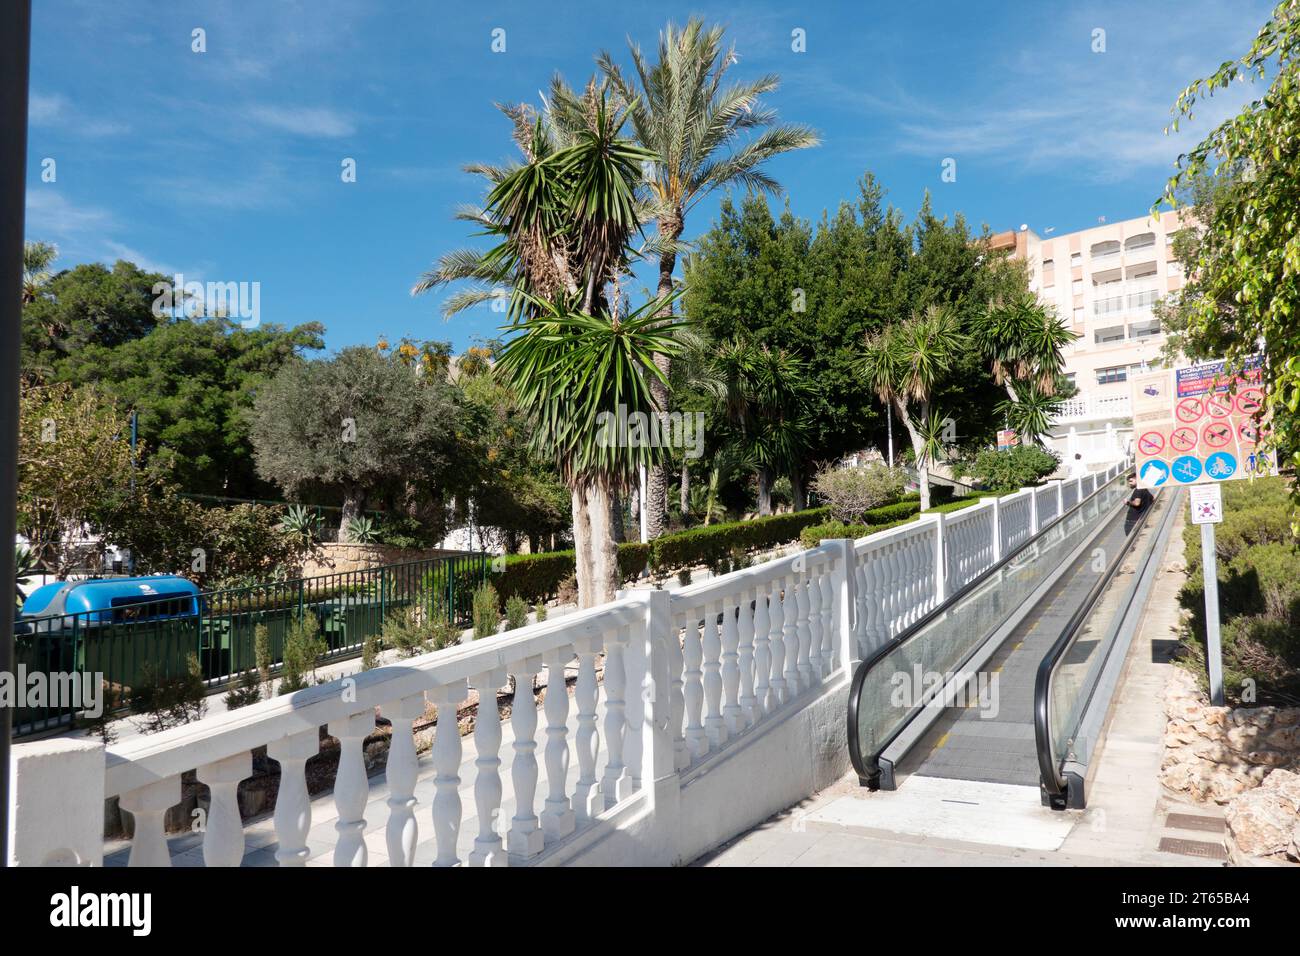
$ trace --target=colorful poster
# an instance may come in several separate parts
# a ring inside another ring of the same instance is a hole
[[[1206,484],[1278,473],[1272,454],[1258,450],[1261,435],[1267,435],[1268,421],[1257,418],[1265,405],[1260,358],[1254,355],[1236,372],[1222,360],[1181,366],[1171,370],[1139,374],[1133,377],[1133,413],[1135,463],[1140,487]]]

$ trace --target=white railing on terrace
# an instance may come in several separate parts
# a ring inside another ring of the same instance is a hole
[[[1131,397],[1127,395],[1077,397],[1064,400],[1059,413],[1053,421],[1057,424],[1075,421],[1094,420],[1102,420],[1110,418],[1123,418],[1131,415]]]
[[[313,808],[304,770],[319,750],[321,725],[340,743],[331,857],[335,866],[366,866],[369,791],[362,745],[375,730],[377,710],[391,723],[384,843],[391,866],[412,866],[423,826],[431,825],[437,865],[512,865],[580,861],[610,832],[620,838],[602,859],[630,863],[683,863],[817,789],[791,767],[771,766],[773,752],[807,754],[817,749],[806,725],[785,718],[829,701],[830,725],[839,729],[853,664],[887,642],[1121,472],[1122,462],[1101,473],[991,498],[953,514],[927,513],[913,523],[853,541],[838,540],[679,590],[628,590],[609,603],[489,639],[463,644],[113,746],[68,738],[15,746],[10,856],[17,863],[101,862],[105,797],[115,797],[134,818],[130,865],[168,865],[171,859],[163,818],[182,798],[182,774],[192,770],[211,789],[201,852],[206,866],[239,866],[247,847],[237,788],[252,772],[251,751],[264,746],[282,774],[274,809],[275,860],[282,866],[302,866],[321,847],[309,847]],[[480,707],[472,734],[473,764],[466,764],[455,711],[474,687],[490,701],[511,675],[524,695],[539,673],[546,673],[542,743],[538,743],[539,708],[514,703],[509,753],[502,753],[503,723],[495,706]],[[432,806],[417,814],[418,762],[412,728],[428,700],[443,714],[432,740]],[[477,833],[467,827],[460,773],[469,768]],[[563,676],[577,662],[572,704]],[[746,749],[770,732],[779,743]]]

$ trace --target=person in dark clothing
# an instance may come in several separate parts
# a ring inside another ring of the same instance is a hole
[[[1147,489],[1137,487],[1137,479],[1135,474],[1130,474],[1128,481],[1130,492],[1126,502],[1128,510],[1125,523],[1125,531],[1126,535],[1130,533],[1153,502],[1154,498],[1151,492]]]

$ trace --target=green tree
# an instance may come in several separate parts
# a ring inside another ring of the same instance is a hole
[[[247,329],[224,318],[165,318],[148,334],[114,345],[90,343],[69,354],[54,367],[53,378],[79,385],[93,383],[100,393],[137,412],[140,439],[151,448],[151,454],[166,461],[176,483],[188,493],[248,498],[271,497],[275,486],[259,478],[254,461],[249,419],[256,393],[283,366],[298,362],[303,352],[322,349],[324,326],[313,322],[288,330],[270,323]]]
[[[1194,82],[1181,92],[1174,106],[1174,129],[1218,89],[1227,89],[1234,80],[1271,81],[1262,95],[1216,127],[1181,160],[1163,195],[1163,203],[1177,209],[1188,188],[1206,173],[1233,184],[1216,195],[1213,207],[1198,214],[1202,230],[1194,259],[1184,265],[1199,278],[1194,294],[1187,298],[1189,340],[1223,347],[1228,360],[1239,363],[1263,346],[1267,409],[1273,411],[1273,443],[1280,463],[1300,463],[1300,296],[1295,276],[1300,269],[1300,235],[1295,226],[1295,211],[1300,205],[1300,179],[1296,177],[1297,147],[1300,137],[1300,7],[1292,0],[1279,3],[1244,56],[1223,63],[1212,75]],[[1214,328],[1232,328],[1234,335],[1227,339]]]
[[[115,346],[147,334],[161,320],[154,310],[155,284],[169,281],[164,276],[142,270],[132,263],[120,260],[110,269],[99,263],[81,264],[57,274],[43,284],[43,293],[24,306],[22,317],[22,369],[29,374],[48,376],[62,359],[91,344]]]
[[[44,294],[44,290],[51,277],[49,267],[58,255],[56,247],[46,241],[29,241],[24,242],[23,259],[23,275],[22,302],[24,306],[34,302]]]
[[[425,376],[400,361],[366,347],[348,347],[331,359],[287,364],[259,390],[252,413],[251,436],[258,473],[295,496],[303,488],[323,487],[340,493],[343,501],[339,533],[365,509],[366,501],[414,478],[433,479],[448,468],[459,411],[452,386],[438,376]]]
[[[919,488],[922,511],[930,508],[929,466],[939,456],[942,445],[942,416],[933,403],[938,385],[950,374],[968,341],[952,308],[933,304],[924,311],[869,337],[864,345],[862,367],[865,379],[883,402],[892,405],[909,435],[919,475]]]
[[[637,44],[628,42],[637,79],[630,80],[606,52],[597,61],[629,109],[637,141],[655,157],[649,182],[658,233],[654,246],[659,258],[658,295],[665,302],[675,286],[673,277],[689,210],[715,188],[736,186],[775,193],[779,184],[761,168],[774,156],[819,144],[818,135],[807,126],[777,123],[775,112],[763,103],[762,97],[778,88],[779,78],[771,73],[753,81],[724,85],[728,69],[738,60],[733,47],[724,48],[722,26],[707,27],[701,18],[691,18],[683,28],[670,23],[660,34],[657,63],[649,65]],[[666,468],[660,466],[650,472],[647,495],[647,527],[651,539],[665,531]],[[663,376],[651,386],[658,407],[668,409],[667,356],[658,359]],[[671,315],[670,305],[661,314]]]

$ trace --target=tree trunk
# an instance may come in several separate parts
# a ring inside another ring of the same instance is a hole
[[[690,509],[689,503],[690,479],[688,464],[685,458],[681,465],[680,480],[679,502],[683,521],[688,516]]]
[[[903,402],[895,400],[895,407],[911,441],[918,472],[918,480],[921,510],[926,512],[930,507],[929,464],[924,454],[924,443],[922,435],[916,427]],[[922,403],[922,416],[928,419],[928,403]]]
[[[649,539],[653,540],[665,532],[667,506],[668,466],[666,462],[648,470],[647,485],[646,525]],[[680,237],[684,224],[684,214],[679,208],[660,218],[658,225],[661,236],[670,244],[660,255],[657,296],[661,298],[671,294],[673,287],[673,274],[676,263],[676,253],[672,245]],[[655,377],[650,380],[651,395],[660,411],[669,412],[670,398],[667,387]],[[654,357],[656,366],[666,378],[672,365],[668,356],[660,354]],[[658,314],[667,319],[673,315],[669,306]]]
[[[615,542],[623,544],[626,540],[626,535],[623,517],[623,496],[616,491],[612,491],[610,496],[611,500],[611,513],[612,531]]]
[[[338,541],[347,541],[346,531],[350,521],[361,516],[364,505],[364,494],[357,486],[347,486],[344,490],[344,499],[341,511]]]
[[[790,478],[792,488],[793,508],[796,512],[807,509],[807,491],[802,468],[796,467],[791,470]]]
[[[757,473],[758,485],[758,515],[763,516],[772,515],[772,474],[768,468],[764,467],[759,469]]]
[[[612,600],[621,581],[617,562],[617,545],[613,537],[612,519],[613,515],[612,497],[608,489],[593,483],[585,483],[571,490],[574,537],[574,546],[579,608],[588,608]]]

